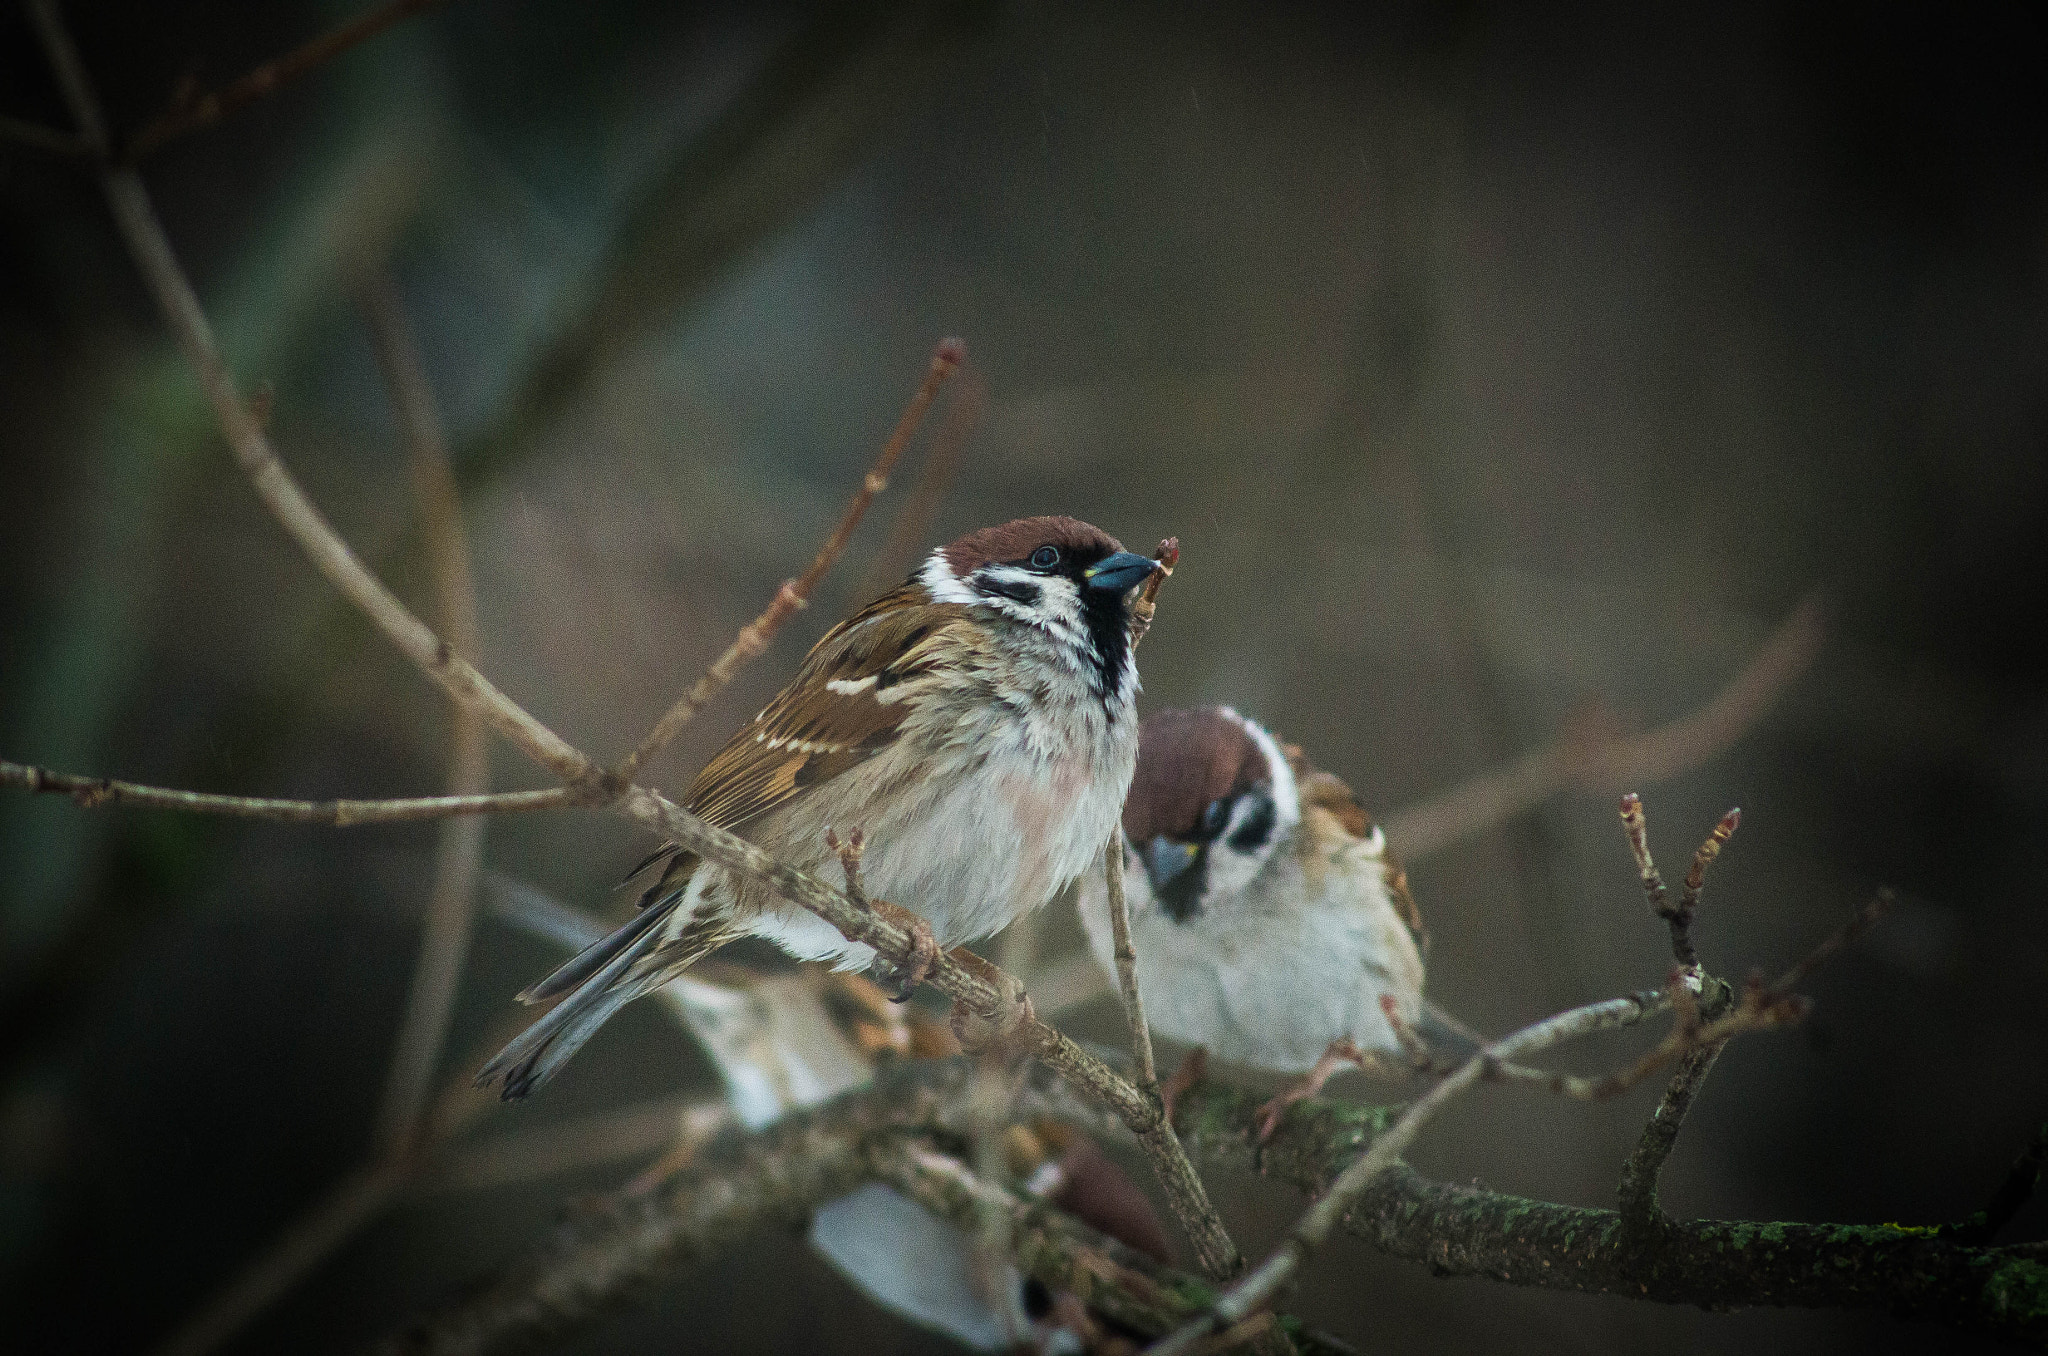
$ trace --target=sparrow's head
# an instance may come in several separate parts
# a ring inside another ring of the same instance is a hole
[[[1119,690],[1129,651],[1130,606],[1134,590],[1159,567],[1155,560],[1124,550],[1116,539],[1087,523],[1063,515],[1024,518],[974,532],[934,551],[917,576],[935,601],[983,606],[1017,622],[1041,628],[1087,658],[1105,693]]]
[[[1245,888],[1302,817],[1297,777],[1276,740],[1262,727],[1225,706],[1160,712],[1142,722],[1138,768],[1125,805],[1123,823],[1126,839],[1143,862],[1154,898],[1173,919],[1184,922],[1200,913],[1208,899],[1226,897]]]

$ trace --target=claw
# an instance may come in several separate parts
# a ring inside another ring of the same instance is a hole
[[[954,960],[997,988],[1000,1004],[994,1012],[985,1015],[955,1001],[949,1018],[952,1031],[964,1052],[976,1053],[998,1046],[1027,1021],[1036,1020],[1033,1005],[1021,982],[964,948],[955,948],[951,954]]]
[[[1258,1130],[1257,1142],[1264,1145],[1276,1131],[1287,1109],[1295,1103],[1317,1095],[1332,1076],[1343,1066],[1349,1064],[1365,1069],[1370,1061],[1348,1036],[1331,1043],[1324,1053],[1302,1078],[1285,1087],[1257,1111]]]
[[[909,933],[912,941],[912,953],[908,965],[899,967],[878,958],[877,981],[889,994],[891,1001],[899,1004],[907,1001],[929,973],[941,952],[928,922],[913,912],[883,900],[873,900],[869,906],[882,918]]]

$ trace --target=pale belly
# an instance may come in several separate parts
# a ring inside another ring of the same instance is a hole
[[[868,897],[887,900],[924,916],[942,948],[980,941],[1053,898],[1073,878],[1097,862],[1119,814],[1135,761],[1134,723],[1128,716],[1105,729],[1100,720],[1048,738],[1042,728],[1025,737],[995,729],[972,746],[937,755],[893,749],[790,808],[772,831],[788,861],[839,884],[841,868],[824,847],[824,831],[860,828],[866,843],[861,876]],[[803,959],[836,961],[841,969],[862,969],[874,959],[871,948],[848,942],[821,918],[784,902],[764,900],[742,913],[745,928]]]

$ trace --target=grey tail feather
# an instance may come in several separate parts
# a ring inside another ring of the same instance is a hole
[[[1417,1024],[1418,1033],[1434,1048],[1456,1059],[1465,1060],[1477,1054],[1488,1043],[1485,1037],[1434,1001],[1424,998],[1421,1020]]]
[[[632,947],[651,931],[658,933],[660,923],[669,916],[682,892],[678,891],[663,903],[640,910],[622,926],[587,946],[555,970],[517,994],[519,1002],[531,1004],[543,1002],[581,986],[594,974],[607,966],[622,951]]]
[[[665,951],[661,950],[662,929],[648,927],[622,945],[616,954],[510,1043],[479,1072],[475,1081],[481,1087],[503,1077],[503,1100],[519,1100],[545,1084],[618,1009],[633,999],[652,991],[728,939],[719,928],[694,926]],[[643,963],[659,955],[659,968],[647,972]]]

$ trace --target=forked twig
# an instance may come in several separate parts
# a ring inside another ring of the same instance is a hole
[[[1630,1229],[1652,1228],[1664,1221],[1657,1197],[1658,1181],[1691,1106],[1718,1059],[1725,1041],[1702,1041],[1698,1035],[1704,1022],[1724,1017],[1733,999],[1727,984],[1703,976],[1691,933],[1707,871],[1740,824],[1740,809],[1730,809],[1694,853],[1677,906],[1665,905],[1661,879],[1652,893],[1652,905],[1668,923],[1675,965],[1671,985],[1680,1016],[1675,1033],[1683,1042],[1675,1070],[1660,1101],[1639,1135],[1637,1146],[1624,1165],[1617,1191],[1619,1212]],[[1623,796],[1619,810],[1630,846],[1648,883],[1656,874],[1649,862],[1646,822],[1639,795]]]
[[[782,625],[808,602],[811,593],[841,555],[876,495],[887,486],[888,476],[929,409],[941,385],[965,358],[965,345],[960,339],[945,339],[935,349],[924,378],[839,521],[804,572],[780,585],[767,608],[743,629],[689,690],[665,713],[639,745],[612,769],[612,779],[621,784],[631,781],[644,762],[670,743],[695,714],[731,681],[744,664],[764,650]]]
[[[1227,1330],[1249,1318],[1291,1281],[1305,1261],[1328,1237],[1375,1177],[1395,1162],[1429,1120],[1450,1099],[1480,1080],[1488,1063],[1512,1062],[1569,1038],[1632,1024],[1656,1009],[1655,996],[1635,994],[1560,1013],[1491,1044],[1415,1102],[1361,1157],[1351,1164],[1290,1231],[1285,1241],[1266,1261],[1222,1295],[1204,1315],[1148,1350],[1154,1356],[1174,1356],[1194,1350],[1205,1338]]]

